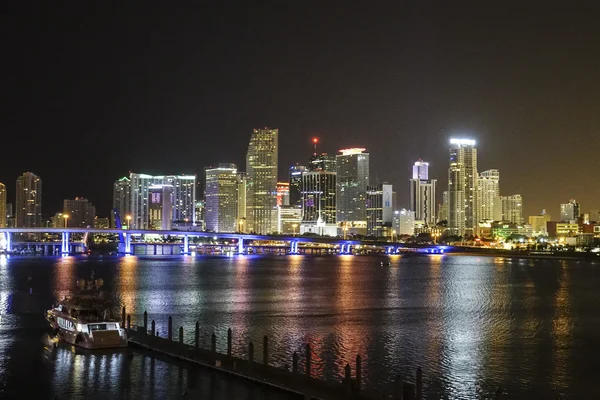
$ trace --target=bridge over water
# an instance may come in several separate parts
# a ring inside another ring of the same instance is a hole
[[[201,232],[197,231],[169,230],[78,228],[0,228],[0,250],[11,252],[19,246],[44,246],[52,251],[46,254],[65,254],[87,251],[87,238],[89,234],[119,235],[119,253],[147,255],[166,254],[189,254],[193,251],[212,249],[213,254],[216,248],[231,254],[244,254],[260,252],[276,252],[280,254],[301,254],[312,253],[353,254],[358,251],[365,251],[392,254],[407,252],[442,253],[448,250],[447,246],[432,245],[428,244],[420,245],[381,241],[355,240],[321,236],[258,235],[254,234]],[[44,234],[60,235],[61,242],[38,239]],[[197,244],[192,241],[196,238],[210,239],[217,244]],[[81,240],[72,240],[75,234],[82,236]],[[171,253],[165,253],[162,248],[166,247],[171,249]],[[157,247],[161,246],[160,254]],[[168,238],[169,242],[164,241]]]

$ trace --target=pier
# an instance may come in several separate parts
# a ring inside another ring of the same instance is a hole
[[[356,356],[354,365],[346,364],[343,379],[339,382],[322,380],[311,375],[311,359],[313,350],[309,344],[303,345],[303,354],[294,353],[291,362],[282,366],[272,365],[269,361],[269,337],[263,336],[262,355],[255,355],[253,342],[248,343],[245,356],[239,357],[232,353],[232,339],[234,333],[230,327],[227,333],[227,338],[218,338],[212,332],[210,349],[202,348],[200,341],[200,326],[198,321],[195,326],[193,344],[185,344],[184,339],[184,330],[181,326],[174,330],[172,317],[168,317],[166,337],[158,337],[155,320],[148,323],[147,312],[144,312],[143,326],[132,326],[130,317],[123,306],[122,315],[122,324],[127,327],[129,344],[133,347],[139,347],[184,361],[237,378],[251,381],[260,385],[266,385],[289,393],[293,393],[304,399],[339,400],[344,399],[367,400],[373,399],[422,400],[423,396],[422,370],[416,367],[414,382],[402,380],[398,375],[392,392],[384,394],[364,391],[362,380],[362,361],[360,355]],[[217,351],[217,340],[227,340],[227,352],[223,354]]]

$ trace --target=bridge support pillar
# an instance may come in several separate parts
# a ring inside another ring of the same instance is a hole
[[[127,233],[124,233],[125,238],[125,254],[131,254],[131,234]]]
[[[7,253],[11,251],[11,233],[9,232],[4,232],[5,248]]]
[[[238,239],[238,255],[240,255],[244,254],[244,249],[243,238],[241,237],[239,238]]]
[[[61,253],[64,254],[68,254],[69,252],[69,239],[70,233],[65,231],[66,232],[62,232],[62,244]]]
[[[348,244],[347,249],[347,254],[350,254],[351,256],[352,252],[352,245],[350,244]]]
[[[188,254],[190,253],[189,248],[189,239],[188,235],[184,235],[184,248],[183,250],[184,254]]]

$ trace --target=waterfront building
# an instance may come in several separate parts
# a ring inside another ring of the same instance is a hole
[[[237,212],[237,232],[247,233],[247,219],[246,215],[247,209],[247,177],[245,172],[238,171],[237,180],[237,203],[238,207]]]
[[[395,235],[414,235],[415,231],[415,216],[414,211],[404,209],[394,211],[392,226],[392,229]]]
[[[369,184],[369,153],[366,153],[364,148],[350,148],[348,149],[341,149],[336,158],[337,185],[336,194],[337,209],[336,216],[337,222],[344,226],[362,227],[366,228],[366,204],[367,187]],[[363,234],[367,233],[365,228]]]
[[[450,163],[448,175],[448,228],[451,234],[462,236],[474,236],[476,229],[478,220],[476,199],[477,181],[478,176],[477,169],[477,150],[475,146],[476,140],[451,138],[450,141]]]
[[[376,186],[369,186],[367,189],[367,202],[366,207],[367,213],[366,217],[367,227],[367,236],[372,236],[377,238],[381,237],[388,236],[391,230],[393,221],[393,194],[392,185],[388,184],[380,184]]]
[[[218,168],[208,168],[205,170],[206,180],[205,192],[206,212],[206,230],[213,232],[234,232],[238,231],[238,195],[239,176],[236,164],[219,164]]]
[[[108,218],[100,218],[96,217],[94,221],[94,223],[93,227],[97,229],[106,229],[110,228],[110,219]]]
[[[289,206],[290,204],[290,200],[289,196],[290,190],[290,184],[287,182],[278,182],[277,185],[277,201],[276,199],[277,206]]]
[[[135,229],[149,229],[149,212],[150,186],[169,186],[172,188],[171,195],[171,210],[170,221],[180,223],[192,223],[195,221],[196,193],[196,175],[151,175],[134,173],[130,173],[130,192],[131,196],[130,211],[127,215],[131,215],[131,227]],[[124,223],[126,216],[121,214],[121,219]]]
[[[499,170],[495,169],[491,169],[480,173],[478,178],[477,191],[478,217],[479,221],[498,221],[502,219],[502,210],[500,198],[499,175]]]
[[[131,180],[127,177],[123,177],[114,182],[113,187],[113,203],[112,201],[113,210],[117,210],[123,225],[129,222],[126,216],[132,217],[131,212],[131,205],[132,201],[131,194]],[[111,213],[111,226],[116,227],[115,217],[113,213]]]
[[[306,166],[295,165],[290,167],[289,174],[289,201],[291,206],[302,207],[302,196],[301,192],[302,180],[302,173],[306,170]]]
[[[443,191],[442,194],[442,201],[439,205],[438,210],[437,223],[444,221],[447,223],[448,219],[448,191]]]
[[[148,187],[148,213],[147,228],[155,230],[171,230],[173,221],[172,217],[174,205],[173,204],[174,196],[173,194],[174,190],[173,186],[166,184],[155,184]]]
[[[16,185],[16,227],[42,227],[41,209],[42,207],[42,181],[40,177],[30,172],[26,172],[17,178]]]
[[[318,170],[320,171],[306,171],[302,173],[302,201],[300,233],[314,233],[322,235],[337,236],[336,211],[336,172]]]
[[[522,196],[519,194],[508,196],[501,196],[500,198],[502,206],[502,219],[503,221],[519,225],[523,225],[523,216],[522,211],[523,207],[522,200]]]
[[[278,227],[277,232],[281,234],[290,234],[294,235],[300,233],[300,228],[302,221],[302,209],[298,207],[287,205],[289,206],[278,206]]]
[[[57,228],[63,228],[67,227],[68,222],[68,218],[65,217],[65,214],[56,212],[54,216],[51,217],[49,221],[50,227]]]
[[[571,199],[568,203],[562,204],[560,205],[560,209],[561,221],[565,222],[576,221],[579,219],[580,212],[580,208],[579,204],[575,199]]]
[[[7,226],[7,220],[8,216],[7,211],[7,194],[5,185],[2,183],[0,183],[0,228],[8,227]]]
[[[11,227],[16,227],[16,223],[14,213],[13,203],[6,203],[6,227],[13,228]]]
[[[74,199],[63,199],[63,216],[67,216],[66,221],[68,227],[81,228],[90,227],[94,227],[94,222],[96,215],[96,208],[85,198],[81,197],[77,197]]]
[[[205,204],[203,200],[197,200],[195,206],[195,217],[194,226],[200,231],[204,231],[205,229]]]
[[[528,221],[532,227],[532,231],[534,236],[544,236],[548,235],[547,227],[547,223],[551,220],[551,215],[547,214],[545,210],[541,210],[543,211],[538,215],[533,216],[529,216]]]
[[[437,180],[433,179],[428,179],[428,163],[420,160],[413,165],[413,178],[409,180],[409,208],[415,212],[415,219],[424,221],[425,224],[433,226],[437,223],[436,210],[436,194]]]
[[[276,195],[278,160],[278,129],[263,128],[265,129],[254,129],[251,135],[246,159],[247,185],[246,210],[247,231],[259,234],[269,234],[277,231],[277,212]]]
[[[548,236],[553,238],[568,237],[575,237],[579,233],[580,229],[579,225],[574,222],[549,221],[547,224],[547,228]]]

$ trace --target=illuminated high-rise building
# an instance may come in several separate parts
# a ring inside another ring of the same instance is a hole
[[[413,165],[413,177],[409,182],[409,206],[410,210],[414,211],[415,219],[422,221],[426,225],[433,226],[437,223],[436,212],[436,196],[437,180],[433,179],[428,179],[428,169],[429,163],[419,160]]]
[[[247,231],[259,234],[269,234],[277,231],[277,213],[276,194],[278,161],[278,129],[263,128],[265,129],[254,129],[251,135],[246,160],[247,166],[246,170],[247,174],[247,210],[246,214],[247,222]]]
[[[96,208],[86,199],[82,197],[77,197],[74,199],[65,199],[63,202],[63,215],[69,216],[66,219],[66,223],[68,227],[82,228],[89,227],[94,227],[94,225],[96,214]]]
[[[363,224],[366,230],[366,205],[367,187],[369,184],[369,153],[366,153],[364,148],[352,148],[348,149],[342,149],[336,157],[337,187],[336,193],[337,213],[337,223],[356,223]]]
[[[393,194],[392,185],[386,184],[381,184],[376,186],[368,186],[367,191],[366,216],[367,228],[367,236],[382,237],[391,235],[393,219]]]
[[[337,236],[336,211],[336,172],[320,170],[318,171],[306,171],[302,173],[302,217],[300,233],[315,233],[320,235]]]
[[[154,184],[149,186],[148,191],[148,212],[147,229],[160,230],[171,230],[173,221],[172,219],[173,211],[173,186],[168,184]]]
[[[481,221],[498,221],[502,219],[500,201],[499,172],[496,168],[479,173],[477,191],[478,219]]]
[[[454,138],[450,140],[450,162],[448,178],[448,228],[451,234],[462,236],[471,236],[475,235],[478,222],[476,197],[478,172],[477,174],[477,150],[475,146],[475,140]]]
[[[428,180],[429,179],[428,175],[428,171],[429,163],[419,159],[418,161],[414,163],[413,168],[412,175],[412,179],[424,180]]]
[[[302,180],[302,173],[306,170],[306,166],[295,165],[290,167],[289,174],[289,200],[290,206],[301,207],[302,203],[302,196],[301,192]]]
[[[522,210],[523,206],[522,196],[519,194],[508,196],[501,196],[500,199],[502,206],[502,219],[503,221],[519,225],[524,223]]]
[[[571,199],[568,203],[561,204],[560,207],[561,221],[565,222],[576,221],[579,219],[580,212],[580,208],[579,204],[575,199]]]
[[[247,218],[246,214],[247,210],[247,180],[246,173],[238,171],[237,180],[237,207],[238,205],[237,214],[237,231],[247,233]]]
[[[126,224],[128,220],[127,217],[131,217],[131,180],[127,177],[123,177],[114,182],[113,187],[113,210],[118,210],[122,225]],[[115,217],[113,213],[111,213],[111,226],[116,228],[115,221]]]
[[[42,201],[42,181],[40,177],[30,172],[25,172],[23,175],[18,177],[16,183],[16,227],[42,227],[41,213]]]
[[[276,199],[277,206],[289,206],[290,204],[290,200],[289,196],[290,192],[290,184],[287,182],[278,182],[277,185],[277,201]]]
[[[547,223],[551,221],[551,217],[544,209],[540,214],[535,216],[529,216],[528,221],[532,228],[533,236],[537,236],[541,235],[545,236],[548,234],[547,227]]]
[[[239,176],[236,164],[221,164],[216,168],[207,168],[205,172],[206,176],[205,196],[206,208],[206,230],[214,232],[234,232],[238,231],[238,183]]]
[[[7,216],[8,218],[7,209],[7,197],[6,188],[4,184],[0,183],[0,228],[8,227],[7,226]]]
[[[193,223],[195,219],[196,193],[196,175],[157,175],[157,176],[142,174],[130,173],[130,185],[131,201],[130,211],[132,228],[139,229],[149,229],[149,212],[150,186],[163,185],[172,187],[170,218],[170,222],[189,223]],[[125,215],[121,212],[121,218],[124,223]]]
[[[331,156],[326,153],[319,154],[314,154],[310,157],[307,170],[311,171],[321,171],[336,172],[336,156]]]

